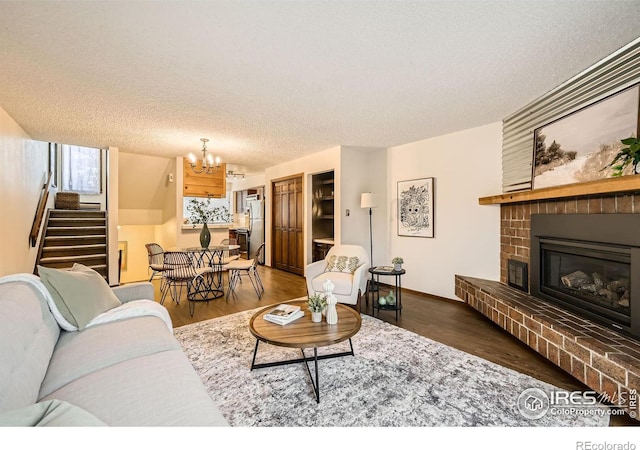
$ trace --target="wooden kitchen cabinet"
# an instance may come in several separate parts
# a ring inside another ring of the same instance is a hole
[[[183,162],[183,196],[188,197],[200,197],[223,198],[226,196],[226,164],[223,163],[216,171],[210,174],[203,173],[199,174],[192,171],[189,161],[186,157]],[[201,169],[201,163],[199,160],[196,166],[196,170]]]
[[[245,213],[247,209],[247,197],[250,195],[258,194],[262,200],[263,196],[261,192],[263,190],[261,187],[260,189],[249,189],[235,192],[235,213]]]
[[[241,214],[246,212],[246,201],[247,191],[236,191],[235,194],[235,213],[239,213]]]

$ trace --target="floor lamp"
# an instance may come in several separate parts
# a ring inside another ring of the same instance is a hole
[[[361,208],[369,208],[369,217],[370,239],[370,266],[373,267],[372,236],[372,208],[376,207],[372,192],[361,193]]]

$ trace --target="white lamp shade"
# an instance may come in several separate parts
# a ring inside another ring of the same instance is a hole
[[[362,193],[361,196],[361,208],[371,208],[376,207],[375,200],[375,199],[372,193],[368,192],[366,193]]]

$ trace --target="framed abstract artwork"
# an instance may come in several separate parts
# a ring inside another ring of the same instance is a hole
[[[616,169],[608,167],[623,146],[620,140],[638,136],[639,129],[640,85],[634,85],[550,123],[538,128],[534,132],[534,139],[532,184],[534,189],[592,181],[613,177]],[[631,164],[622,175],[632,174],[633,168]]]
[[[403,181],[399,181],[397,186],[398,204],[398,236],[404,236],[434,238],[434,178],[423,178]]]

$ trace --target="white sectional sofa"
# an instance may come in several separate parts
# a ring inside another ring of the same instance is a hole
[[[229,425],[208,395],[202,383],[173,335],[171,325],[157,315],[139,315],[103,323],[77,331],[62,331],[53,315],[45,295],[44,286],[38,277],[24,274],[19,277],[13,276],[0,278],[0,426],[38,425],[74,426],[79,425],[138,426],[222,426]],[[140,299],[153,299],[153,287],[149,282],[112,288],[122,305]]]

